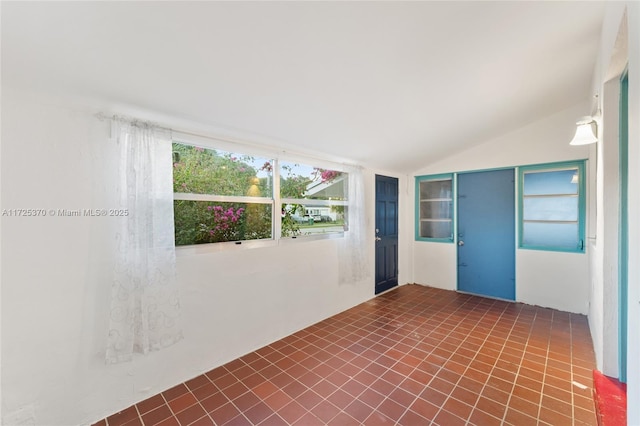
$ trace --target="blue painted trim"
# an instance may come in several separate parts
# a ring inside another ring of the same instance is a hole
[[[508,167],[501,167],[491,168],[472,170],[468,170],[455,172],[456,175],[466,174],[473,173],[478,173],[496,171],[507,170],[514,169],[517,167],[515,166],[510,166]]]
[[[542,163],[529,165],[523,165],[519,166],[519,169],[528,171],[535,170],[544,170],[551,169],[549,170],[558,169],[565,169],[574,167],[577,165],[583,165],[588,159],[579,159],[577,160],[566,161],[560,162]]]
[[[433,242],[440,243],[453,243],[454,239],[454,215],[451,219],[451,238],[428,238],[420,236],[420,183],[426,181],[430,181],[451,180],[452,184],[452,214],[453,216],[455,207],[454,178],[454,173],[444,173],[446,174],[441,174],[418,176],[415,177],[415,204],[414,215],[415,241]]]
[[[458,219],[457,221],[458,213],[458,173],[454,173],[452,180],[452,192],[453,202],[452,215],[453,223],[452,225],[453,241],[456,245],[459,239],[458,230]],[[456,269],[456,275],[457,273],[457,267]]]
[[[576,161],[560,162],[521,166],[518,169],[518,248],[522,249],[574,253],[586,253],[586,235],[585,231],[586,225],[586,179],[585,164],[586,160],[578,160]],[[543,246],[525,245],[523,242],[523,211],[524,189],[524,174],[528,172],[561,170],[577,168],[579,182],[578,183],[578,238],[580,246],[574,249],[549,246]]]
[[[444,180],[451,179],[453,175],[453,173],[444,173],[442,174],[426,175],[420,176],[416,176],[416,181],[427,181],[440,180]]]
[[[618,313],[619,317],[618,338],[619,346],[618,350],[619,370],[619,380],[625,384],[627,380],[627,342],[628,302],[628,74],[626,70],[621,77],[620,84],[619,127],[619,159],[620,193],[619,232],[619,260],[618,271],[619,283],[618,287],[619,297],[618,302],[619,306]]]

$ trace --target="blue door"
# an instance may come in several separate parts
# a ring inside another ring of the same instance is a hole
[[[457,215],[458,247],[458,290],[474,294],[510,300],[515,300],[515,200],[514,169],[458,174],[457,181],[458,209]]]
[[[398,258],[398,179],[384,176],[376,175],[376,221],[375,254],[376,258],[375,267],[375,295],[398,285],[398,270],[397,266]]]

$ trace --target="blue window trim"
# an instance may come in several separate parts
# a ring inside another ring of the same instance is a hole
[[[518,248],[523,249],[560,252],[581,253],[585,253],[585,237],[586,209],[585,160],[541,164],[526,166],[519,166],[518,172]],[[549,171],[566,169],[577,168],[578,176],[578,246],[574,249],[549,246],[541,246],[525,245],[523,242],[523,213],[524,175],[526,172],[539,171]]]
[[[444,243],[454,243],[454,228],[456,203],[455,202],[457,189],[455,183],[455,173],[447,173],[443,174],[416,176],[415,179],[415,240],[420,241]],[[452,186],[452,207],[451,230],[451,236],[448,238],[429,238],[420,236],[420,183],[426,181],[438,181],[440,180],[451,180]]]
[[[619,325],[618,329],[619,333],[618,357],[619,367],[619,381],[627,383],[627,373],[628,365],[627,354],[628,340],[627,336],[628,330],[628,227],[629,220],[628,213],[628,150],[629,146],[628,133],[628,118],[629,110],[628,87],[628,69],[625,69],[620,79],[619,149],[620,202],[619,223],[619,263],[618,267],[619,287],[618,293],[619,301]]]

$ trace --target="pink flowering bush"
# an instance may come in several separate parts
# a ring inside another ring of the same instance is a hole
[[[333,170],[329,170],[318,168],[314,169],[315,175],[319,177],[322,183],[329,182],[331,181],[342,174],[341,172]]]
[[[187,194],[206,194],[229,197],[256,197],[269,198],[273,197],[274,162],[265,158],[259,158],[212,149],[173,143],[173,190],[181,196],[174,200],[175,244],[179,246],[220,242],[264,239],[273,238],[273,220],[281,220],[281,236],[300,236],[303,227],[314,226],[305,220],[307,216],[304,205],[293,204],[283,205],[281,212],[274,214],[272,205],[260,202],[211,202],[199,197],[198,201],[182,196]],[[298,164],[280,162],[280,197],[293,199],[326,200],[326,196],[308,190],[320,183],[335,183],[338,190],[343,183],[339,182],[342,172],[306,166],[300,168]],[[341,217],[345,208],[341,206],[333,206],[331,210]]]
[[[208,194],[227,196],[243,196],[264,197],[271,196],[271,162],[266,162],[260,169],[253,157],[173,143],[173,184],[175,193]],[[174,200],[175,245],[179,246],[219,242],[271,238],[272,230],[271,205],[244,203],[213,203],[205,201]]]
[[[207,212],[201,225],[201,238],[202,242],[212,242],[235,241],[243,239],[242,237],[244,225],[243,214],[246,210],[242,207],[235,209],[233,207],[225,208],[220,205],[208,205]]]

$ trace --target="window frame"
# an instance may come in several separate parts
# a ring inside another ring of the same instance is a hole
[[[266,205],[271,206],[271,238],[248,239],[207,243],[183,245],[176,245],[175,248],[196,247],[214,245],[231,245],[235,246],[248,245],[264,245],[254,243],[263,243],[273,240],[274,230],[274,199],[269,197],[240,195],[223,195],[173,192],[173,201],[189,201],[219,203],[224,203]],[[268,154],[263,153],[257,154],[242,152],[244,153],[233,152],[238,150],[238,146],[214,146],[209,143],[202,143],[202,141],[195,141],[187,138],[173,136],[171,143],[176,144],[204,149],[249,156],[258,156],[272,163],[275,162],[274,157]],[[271,179],[274,180],[274,174],[272,170]],[[174,227],[175,225],[175,209],[174,211]],[[273,182],[271,190],[273,195]],[[241,146],[240,151],[244,151]]]
[[[415,221],[414,225],[415,229],[415,240],[419,241],[445,243],[453,243],[454,241],[456,221],[455,220],[457,204],[455,201],[456,199],[456,173],[445,173],[441,174],[415,176]],[[422,182],[435,181],[445,181],[448,180],[451,182],[451,197],[450,201],[451,205],[450,229],[451,233],[449,238],[440,238],[424,237],[420,235],[421,224],[421,220],[420,212],[421,208],[420,185]]]
[[[576,253],[586,253],[586,160],[569,161],[522,166],[518,167],[518,249],[545,251]],[[577,220],[578,228],[578,243],[575,248],[571,248],[548,245],[537,245],[525,244],[524,239],[524,202],[525,196],[524,192],[525,174],[530,173],[537,173],[571,170],[576,168],[578,175],[578,216]]]
[[[331,169],[341,173],[346,181],[346,193],[343,195],[348,199],[344,200],[327,200],[303,198],[282,197],[280,186],[281,173],[280,172],[280,161],[290,163],[294,163],[299,165],[303,165],[307,167],[317,168],[319,166],[314,166],[302,161],[287,159],[280,159],[276,163],[278,170],[277,185],[278,207],[278,212],[281,212],[284,205],[292,204],[304,206],[305,208],[310,207],[322,207],[341,206],[345,207],[348,213],[349,204],[348,195],[349,197],[348,185],[349,173],[345,171],[333,168]],[[301,239],[310,239],[317,236],[323,236],[328,237],[332,235],[343,236],[347,228],[343,228],[343,231],[333,232],[325,234],[321,233],[294,235],[296,236],[282,236],[281,221],[278,221],[277,231],[279,240]],[[348,226],[348,218],[345,216],[345,226]],[[275,184],[274,191],[275,193]]]
[[[272,181],[271,190],[271,197],[259,197],[184,193],[174,192],[174,200],[261,204],[271,205],[271,238],[218,242],[175,246],[178,251],[194,254],[248,248],[265,247],[283,244],[287,244],[297,241],[311,241],[329,239],[343,238],[346,231],[282,237],[281,211],[284,204],[288,204],[339,205],[349,208],[349,200],[318,200],[285,198],[281,197],[280,188],[280,162],[295,162],[307,165],[316,163],[316,159],[306,159],[301,161],[295,157],[288,158],[278,155],[278,149],[253,149],[240,143],[202,137],[195,137],[191,135],[174,132],[171,142],[211,150],[216,150],[270,159],[272,165],[271,176]],[[332,164],[328,161],[317,160],[318,166],[310,166],[328,168],[341,172],[348,178],[349,173],[345,171],[337,164]]]

